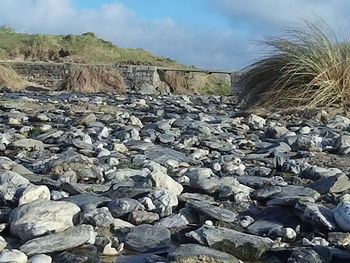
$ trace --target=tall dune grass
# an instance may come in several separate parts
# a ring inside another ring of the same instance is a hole
[[[305,28],[301,29],[295,29],[287,31],[286,37],[274,37],[262,42],[268,47],[273,49],[268,56],[246,68],[237,84],[238,88],[238,94],[241,100],[244,100],[247,107],[288,108],[292,107],[311,108],[327,107],[336,105],[340,105],[345,107],[350,104],[350,43],[344,39],[340,40],[332,29],[324,22],[320,22],[312,23],[305,21]]]

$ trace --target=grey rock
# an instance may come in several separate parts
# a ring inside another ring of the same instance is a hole
[[[221,221],[228,222],[234,222],[237,216],[237,213],[230,211],[230,210],[211,205],[211,204],[203,202],[197,201],[191,201],[187,202],[188,206],[194,209],[200,213],[200,214],[204,214],[210,217],[211,218]]]
[[[177,151],[167,148],[156,146],[152,146],[154,147],[149,147],[145,152],[145,154],[146,158],[164,165],[168,162],[167,161],[171,160],[179,162],[191,163],[195,163],[195,160],[178,151]]]
[[[350,202],[342,202],[338,204],[334,211],[334,218],[337,223],[338,226],[344,231],[350,231]]]
[[[10,249],[6,249],[0,252],[0,262],[3,263],[27,263],[27,258],[26,254],[25,254],[19,250],[15,249],[9,250]]]
[[[342,174],[342,172],[340,169],[336,168],[327,168],[315,166],[311,166],[313,167],[308,167],[308,168],[301,172],[300,177],[313,180],[317,180],[328,177],[334,176],[338,174]]]
[[[169,216],[161,219],[161,220],[156,223],[155,224],[155,225],[165,227],[169,229],[180,229],[186,227],[189,223],[188,219],[182,214],[173,214]]]
[[[107,207],[103,207],[99,208],[86,211],[82,216],[82,221],[86,224],[90,224],[96,227],[104,228],[108,228],[113,222],[113,218],[112,215]]]
[[[110,202],[112,200],[109,198],[104,196],[89,194],[76,194],[78,195],[69,196],[71,197],[62,198],[61,201],[66,201],[75,204],[80,207],[84,207],[88,205],[90,207],[95,207],[99,206],[104,205]]]
[[[181,245],[171,252],[169,254],[167,258],[170,262],[196,262],[219,263],[217,262],[224,263],[239,263],[239,260],[233,256],[227,253],[211,248],[209,248],[195,244],[185,244]]]
[[[147,252],[157,250],[168,247],[171,241],[170,235],[170,231],[166,228],[159,226],[153,226],[145,224],[144,225],[140,225],[132,229],[126,236],[125,243],[128,249],[139,252]]]
[[[262,200],[267,199],[281,192],[282,190],[283,189],[279,186],[269,186],[263,189],[257,190],[251,193],[251,198],[257,200]]]
[[[168,216],[172,214],[172,209],[178,205],[178,201],[177,196],[173,193],[166,190],[158,190],[152,192],[147,195],[152,201],[155,207],[155,212],[159,214],[161,216],[159,217],[164,217]]]
[[[267,252],[271,248],[273,241],[268,238],[264,238],[257,236],[246,234],[229,229],[221,227],[206,226],[202,226],[201,228],[194,231],[190,232],[186,235],[191,238],[198,242],[199,244],[211,247],[231,254],[239,259],[244,260],[256,260],[261,258],[263,254]]]
[[[132,224],[136,225],[149,224],[154,223],[154,222],[159,220],[159,215],[155,213],[144,211],[135,211],[131,213],[130,212],[128,219]]]
[[[220,182],[219,177],[218,177],[213,173],[211,169],[207,168],[191,168],[184,174],[189,177],[190,181],[189,183],[192,188],[203,190],[205,192],[209,194],[211,194],[218,190],[220,186]]]
[[[332,231],[336,230],[338,227],[333,215],[333,211],[323,206],[323,205],[311,203],[298,203],[295,207],[296,214],[300,217],[301,220],[314,226],[325,230]]]
[[[141,203],[139,201],[129,198],[121,198],[119,199],[113,200],[108,204],[108,208],[114,217],[119,217],[138,210],[142,207]]]
[[[337,115],[330,120],[328,122],[326,125],[326,127],[333,129],[346,130],[348,127],[350,123],[350,121],[349,119],[345,117],[340,115]]]
[[[58,232],[63,231],[73,225],[73,217],[80,212],[80,208],[74,204],[68,202],[60,201],[40,200],[36,200],[18,207],[11,212],[9,220],[10,224],[10,229],[12,234],[19,237],[23,240],[31,239],[49,233],[53,231]]]
[[[333,194],[337,194],[341,193],[350,189],[350,181],[348,177],[344,174],[337,174],[339,175],[332,176],[318,180],[313,183],[307,186],[315,190],[321,194],[331,193]]]
[[[50,263],[52,262],[52,258],[50,256],[43,254],[37,254],[39,255],[35,255],[31,257],[30,256],[28,263]]]
[[[302,248],[292,253],[292,254],[288,259],[288,263],[325,263],[328,261],[323,260],[323,258],[316,252],[313,249],[309,248]]]
[[[21,246],[20,250],[30,256],[32,255],[46,253],[50,253],[67,250],[73,248],[77,247],[83,244],[94,244],[95,242],[96,234],[92,226],[86,225],[79,225],[81,226],[71,227],[64,231],[59,233],[56,233],[41,237],[36,238],[28,241]]]

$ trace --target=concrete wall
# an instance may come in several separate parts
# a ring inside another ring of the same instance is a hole
[[[79,66],[92,66],[87,64],[63,63],[32,62],[0,62],[0,65],[10,67],[29,81],[52,89],[56,89],[62,86],[71,68]],[[154,86],[157,90],[161,85],[159,74],[163,69],[152,66],[122,65],[98,64],[94,66],[109,68],[114,68],[120,70],[130,90],[138,91],[146,85]],[[220,78],[229,79],[233,85],[232,76],[234,75],[226,74],[219,74]],[[194,73],[189,70],[186,70],[187,73]]]

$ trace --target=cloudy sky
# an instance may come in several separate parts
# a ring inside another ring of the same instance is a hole
[[[283,28],[299,26],[301,19],[313,20],[319,17],[323,18],[327,23],[343,32],[348,32],[350,23],[350,17],[348,13],[350,6],[350,0],[0,0],[0,25],[10,26],[21,32],[36,33],[55,33],[66,34],[70,33],[79,34],[90,31],[95,32],[98,36],[111,41],[121,47],[144,48],[158,55],[172,58],[186,64],[199,66],[204,68],[229,69],[239,69],[246,66],[260,56],[262,47],[257,45],[257,41],[262,40],[267,36],[281,34]]]

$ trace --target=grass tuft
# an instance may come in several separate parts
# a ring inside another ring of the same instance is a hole
[[[243,73],[237,84],[238,94],[240,98],[244,103],[247,108],[261,107],[272,108],[287,108],[298,107],[308,109],[323,107],[340,106],[347,107],[350,103],[350,43],[344,39],[340,40],[332,29],[323,21],[319,21],[315,23],[304,21],[306,26],[302,29],[296,29],[288,30],[285,37],[272,37],[262,43],[271,49],[266,57],[243,70]]]

